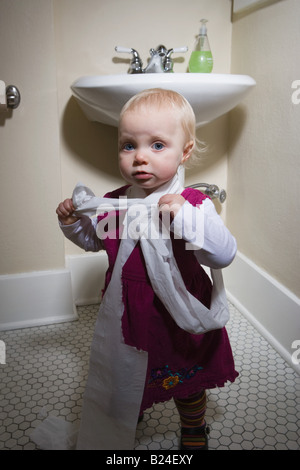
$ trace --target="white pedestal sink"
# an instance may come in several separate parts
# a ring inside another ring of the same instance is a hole
[[[147,74],[123,74],[81,77],[72,84],[71,89],[80,106],[89,120],[96,121],[114,126],[118,125],[119,114],[122,107],[129,98],[140,91],[150,88],[160,88],[171,89],[180,93],[189,101],[195,111],[197,127],[207,123],[231,110],[246,96],[256,83],[252,78],[246,75],[220,74],[164,73]]]

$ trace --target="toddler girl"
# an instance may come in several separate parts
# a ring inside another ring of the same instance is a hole
[[[188,161],[195,149],[195,118],[193,110],[185,98],[173,91],[157,89],[143,91],[130,99],[121,112],[119,127],[119,169],[127,185],[104,195],[114,201],[120,197],[142,201],[156,201],[160,215],[169,236],[170,250],[173,254],[167,263],[171,270],[179,270],[184,289],[167,285],[167,277],[161,274],[160,266],[150,267],[156,254],[155,241],[149,241],[153,249],[151,257],[144,254],[143,235],[138,238],[121,263],[119,279],[114,273],[121,241],[124,237],[124,210],[117,210],[100,215],[94,219],[75,211],[74,199],[67,199],[58,205],[57,212],[64,235],[87,251],[107,250],[109,264],[100,312],[92,348],[89,380],[85,397],[81,433],[81,448],[126,449],[131,446],[137,421],[142,419],[143,411],[155,403],[168,401],[173,397],[180,416],[181,428],[180,449],[185,450],[207,450],[207,430],[205,421],[206,389],[223,386],[228,380],[233,382],[238,374],[235,370],[230,344],[225,327],[196,331],[193,326],[197,319],[192,318],[190,327],[186,327],[180,315],[180,301],[187,293],[201,303],[208,316],[219,293],[212,295],[212,282],[201,266],[206,265],[216,273],[231,263],[236,253],[236,242],[216,212],[213,204],[209,198],[196,189],[182,188],[178,180],[178,169]],[[120,321],[120,336],[114,336],[118,325],[117,316]],[[120,310],[115,298],[121,296]],[[173,312],[179,309],[177,317]],[[167,259],[162,252],[162,260]]]

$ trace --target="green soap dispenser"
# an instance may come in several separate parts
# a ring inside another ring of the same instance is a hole
[[[197,36],[196,45],[194,50],[191,55],[189,63],[189,72],[196,73],[210,73],[213,68],[213,59],[208,39],[207,34],[207,29],[206,24],[208,20],[203,19],[199,21],[201,21],[202,25],[200,29],[199,35]]]

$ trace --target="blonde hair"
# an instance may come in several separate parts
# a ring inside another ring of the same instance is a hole
[[[120,114],[120,122],[126,112],[140,109],[144,106],[150,105],[158,109],[162,107],[167,106],[174,109],[174,112],[177,112],[183,130],[188,141],[192,140],[194,143],[193,149],[191,153],[191,157],[187,160],[188,162],[196,160],[205,149],[204,143],[198,140],[196,136],[196,121],[194,112],[189,102],[180,94],[174,91],[160,88],[154,88],[145,90],[135,95],[128,100],[123,107]]]

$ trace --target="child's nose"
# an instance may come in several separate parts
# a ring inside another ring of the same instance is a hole
[[[141,149],[137,149],[136,153],[135,154],[135,162],[137,162],[139,164],[143,163],[144,164],[148,163],[148,159],[146,155],[146,152]]]

